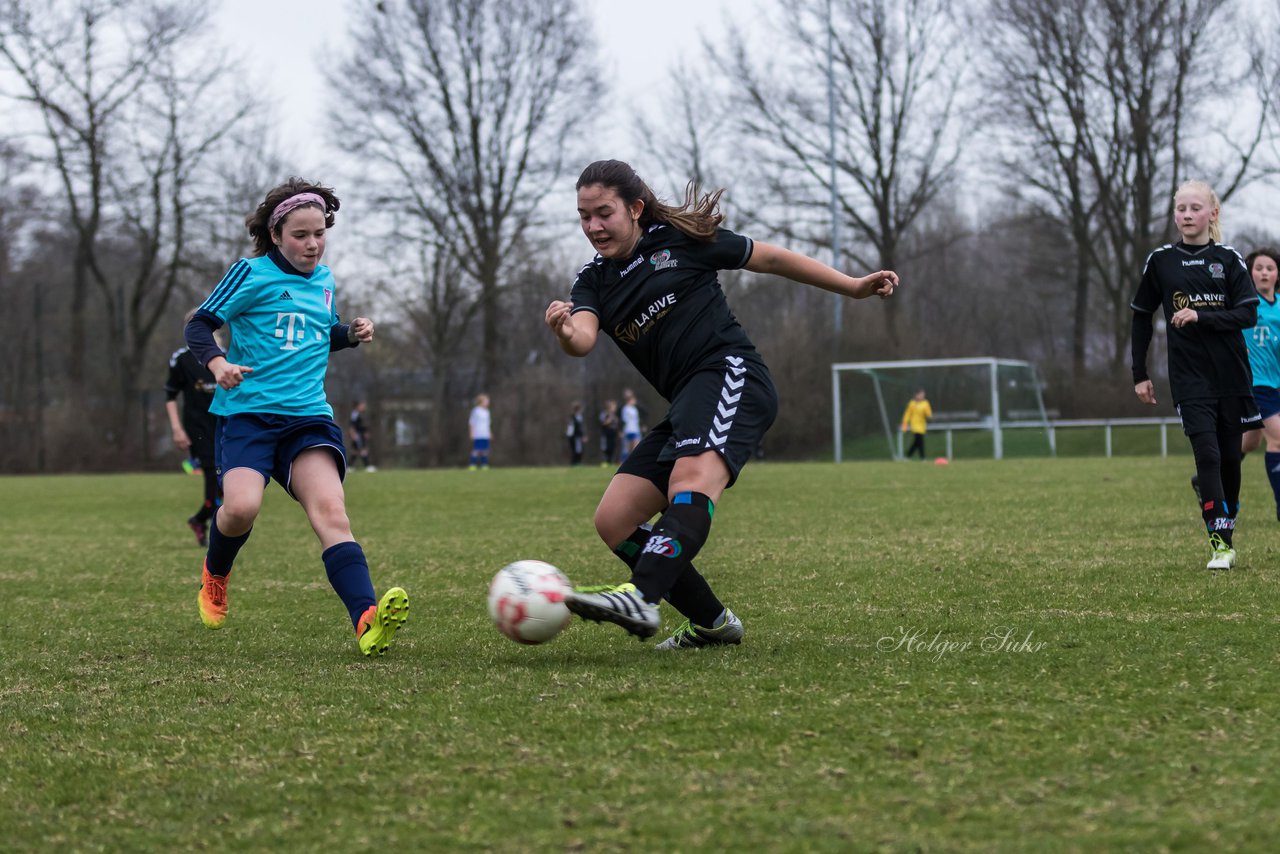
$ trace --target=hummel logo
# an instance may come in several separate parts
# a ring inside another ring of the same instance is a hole
[[[287,290],[284,290],[277,299],[281,300],[292,300],[292,298]]]

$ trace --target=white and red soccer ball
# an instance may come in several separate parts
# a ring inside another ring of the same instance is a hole
[[[509,638],[523,644],[539,644],[550,640],[567,626],[572,616],[565,604],[565,594],[572,589],[569,580],[554,565],[536,560],[520,560],[503,567],[494,577],[489,588],[488,601],[489,612],[499,630]]]

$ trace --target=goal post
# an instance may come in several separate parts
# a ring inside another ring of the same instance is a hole
[[[989,443],[992,458],[1003,459],[1008,452],[1009,430],[1019,429],[1016,453],[1055,455],[1055,440],[1044,404],[1038,372],[1032,362],[987,357],[832,363],[833,443],[835,462],[842,462],[848,456],[883,459],[884,448],[892,460],[902,458],[898,427],[901,412],[917,389],[924,389],[936,416],[930,425],[930,434],[945,433],[947,458],[952,457],[952,433],[962,436],[967,451]],[[875,406],[858,406],[858,402],[873,400]]]

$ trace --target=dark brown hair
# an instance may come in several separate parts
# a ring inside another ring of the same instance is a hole
[[[1261,256],[1269,257],[1280,269],[1280,251],[1270,247],[1261,247],[1254,250],[1246,256],[1245,261],[1246,267],[1251,275],[1253,265],[1256,259]]]
[[[266,255],[275,245],[272,237],[280,235],[287,216],[280,221],[272,231],[268,226],[271,215],[279,204],[290,197],[303,193],[313,193],[325,200],[324,219],[326,228],[333,228],[335,221],[335,212],[340,208],[340,202],[332,189],[297,177],[291,178],[269,191],[264,199],[253,212],[246,216],[245,223],[254,245],[254,256]],[[313,203],[301,207],[318,207]]]
[[[716,229],[724,219],[719,210],[719,201],[725,189],[718,189],[711,193],[703,194],[695,182],[690,181],[686,187],[684,203],[678,207],[668,205],[658,200],[652,191],[627,163],[616,160],[602,160],[591,163],[580,175],[575,188],[579,190],[586,186],[599,185],[615,190],[627,206],[638,200],[644,203],[639,222],[642,230],[655,223],[669,225],[699,240],[709,241],[713,239]]]

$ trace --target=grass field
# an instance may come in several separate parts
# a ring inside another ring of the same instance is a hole
[[[596,468],[356,473],[349,479],[348,507],[380,587],[407,587],[413,615],[386,658],[363,660],[301,512],[275,486],[231,580],[230,618],[221,632],[204,630],[194,609],[200,553],[182,523],[198,499],[198,481],[179,475],[0,479],[0,848],[9,851],[674,851],[953,851],[1272,850],[1280,812],[1279,526],[1259,459],[1248,458],[1237,571],[1207,574],[1208,549],[1188,485],[1189,463],[1149,457],[924,464],[754,464],[718,507],[712,538],[697,562],[747,625],[741,648],[662,654],[613,627],[577,622],[547,646],[523,648],[498,634],[485,613],[486,584],[500,566],[519,557],[545,558],[581,584],[615,580],[621,569],[594,539],[589,517],[609,474]]]

